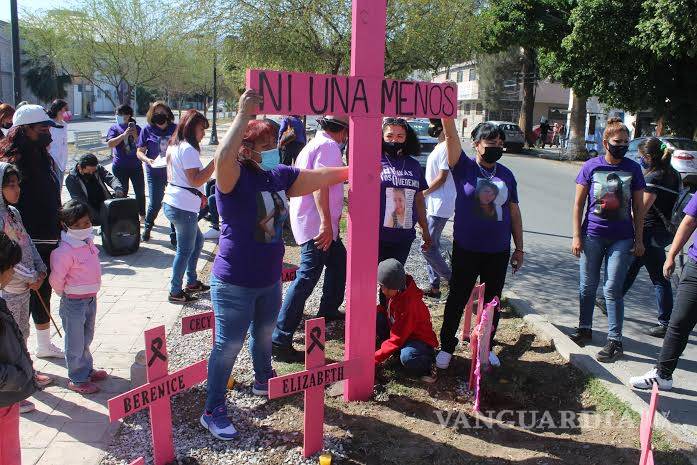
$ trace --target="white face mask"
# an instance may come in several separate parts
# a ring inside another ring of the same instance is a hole
[[[94,235],[93,229],[94,228],[90,227],[85,229],[72,229],[68,228],[66,232],[69,237],[76,240],[82,241],[86,241],[89,239],[93,239]]]

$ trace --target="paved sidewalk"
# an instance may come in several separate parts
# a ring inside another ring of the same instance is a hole
[[[96,368],[105,368],[112,378],[100,384],[102,391],[96,395],[83,396],[67,389],[67,376],[64,359],[35,359],[35,369],[53,376],[56,382],[31,398],[37,407],[36,411],[22,415],[20,429],[23,465],[98,465],[119,425],[118,421],[112,425],[108,419],[107,399],[130,388],[130,367],[138,351],[144,349],[143,331],[163,324],[169,329],[179,316],[181,306],[167,302],[171,268],[174,252],[169,241],[169,224],[161,211],[149,242],[143,243],[136,254],[112,258],[101,249],[102,277],[102,288],[98,296],[97,324],[92,349]],[[200,271],[213,256],[216,242],[206,240],[199,264]],[[51,302],[52,315],[60,327],[58,312],[59,298],[54,295]],[[32,357],[36,345],[34,327],[29,340],[29,347]],[[204,165],[213,153],[212,148],[203,146]],[[62,347],[62,341],[52,329],[54,343]],[[203,221],[199,224],[204,233],[207,229],[207,223]],[[69,197],[64,189],[64,201]]]

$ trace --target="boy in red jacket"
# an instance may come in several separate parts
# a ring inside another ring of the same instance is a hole
[[[436,374],[434,362],[435,352],[434,348],[439,345],[433,330],[429,311],[423,301],[423,293],[416,285],[412,277],[406,274],[401,263],[393,258],[380,262],[378,269],[378,280],[381,291],[387,299],[387,308],[378,304],[376,333],[380,346],[375,354],[375,365],[379,365],[395,353],[399,352],[400,361],[405,370],[411,375],[420,377],[425,382],[432,383],[436,381]]]

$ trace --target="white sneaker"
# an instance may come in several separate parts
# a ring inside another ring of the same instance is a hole
[[[41,358],[64,358],[65,355],[63,351],[52,343],[50,343],[48,347],[42,348],[37,348],[36,357]]]
[[[217,229],[211,228],[203,234],[204,239],[209,240],[213,240],[218,239],[220,235],[220,231]]]
[[[500,367],[501,363],[500,360],[494,351],[492,349],[489,354],[489,364],[494,367]]]
[[[25,400],[20,401],[20,403],[19,410],[22,414],[31,412],[35,410],[36,409],[35,404],[30,401],[25,399]]]
[[[654,368],[641,376],[631,377],[628,384],[637,389],[652,389],[654,382],[658,384],[659,390],[668,391],[672,389],[674,380],[661,378],[658,373],[657,369]]]
[[[445,352],[441,350],[442,351],[439,351],[436,357],[436,364],[437,368],[442,369],[447,369],[451,360],[452,356],[452,354]]]

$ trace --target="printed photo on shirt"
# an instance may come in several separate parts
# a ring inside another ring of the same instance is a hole
[[[158,146],[159,144],[159,151],[158,156],[163,157],[165,156],[169,143],[169,137],[159,137]]]
[[[384,227],[398,229],[410,229],[413,227],[412,216],[413,218],[412,210],[414,201],[415,191],[410,189],[387,187],[385,191],[386,198],[385,209],[385,214],[383,224]]]
[[[631,172],[611,171],[594,171],[592,178],[592,194],[595,201],[592,213],[601,218],[612,221],[629,219],[629,212],[627,207],[630,203],[631,195],[631,185],[633,176]]]
[[[484,178],[478,178],[475,193],[475,199],[474,206],[476,215],[481,218],[493,221],[503,221],[503,207],[508,200],[508,188],[505,182],[497,178],[488,179]]]
[[[283,224],[288,216],[288,204],[284,191],[274,192],[263,191],[257,194],[257,228],[254,235],[256,241],[263,243],[272,243],[282,241]]]

